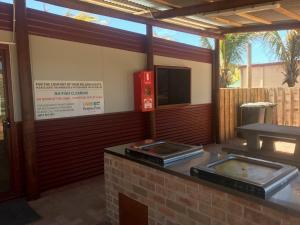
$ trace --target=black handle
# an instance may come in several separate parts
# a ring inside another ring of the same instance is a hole
[[[4,119],[3,122],[3,127],[6,128],[10,128],[11,126],[11,124],[9,120],[8,119]]]

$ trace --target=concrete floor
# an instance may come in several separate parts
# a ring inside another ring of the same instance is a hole
[[[43,193],[40,199],[29,203],[34,210],[43,218],[29,225],[105,225],[105,199],[104,176],[99,176],[94,178],[69,185]],[[222,146],[213,144],[204,147],[209,151],[220,151]],[[236,140],[233,143],[243,146],[241,142]]]
[[[105,199],[104,176],[99,176],[94,178],[59,188],[42,194],[41,198],[35,201],[29,202],[30,206],[43,218],[29,225],[104,225],[105,213]]]
[[[43,193],[40,199],[29,202],[30,205],[43,219],[27,225],[105,225],[105,197],[104,176],[100,176],[69,185]],[[221,147],[220,145],[208,145],[210,146],[205,146],[206,150],[213,151],[219,151]]]

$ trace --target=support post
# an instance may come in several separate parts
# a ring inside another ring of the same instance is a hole
[[[212,70],[212,106],[213,110],[212,115],[212,133],[213,141],[216,143],[220,143],[219,130],[219,98],[220,78],[220,43],[219,39],[215,39],[215,50],[213,51]]]
[[[26,11],[26,0],[15,0],[16,14],[16,41],[18,64],[18,72],[20,89],[21,99],[22,121],[23,146],[24,152],[25,162],[26,184],[26,195],[29,200],[31,200],[39,198],[39,192],[38,171],[37,167],[36,144],[36,136],[34,116],[33,94],[32,85],[29,42],[29,37],[27,24]]]
[[[248,43],[247,48],[247,72],[248,84],[248,88],[252,88],[252,47],[251,43]]]
[[[153,44],[153,26],[148,24],[147,23],[147,27],[146,44],[147,64],[147,70],[154,71],[154,63]],[[150,135],[151,139],[155,139],[156,137],[156,115],[155,110],[149,113],[150,131]]]

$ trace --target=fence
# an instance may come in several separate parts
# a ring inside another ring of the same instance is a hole
[[[244,103],[251,102],[268,101],[278,104],[274,113],[273,123],[280,125],[295,126],[300,126],[300,90],[299,86],[294,88],[247,88],[225,89],[220,89],[219,112],[220,113],[219,118],[220,125],[219,132],[220,140],[222,143],[226,142],[230,139],[236,137],[236,127],[239,125],[238,120],[240,111],[239,110],[240,105]]]

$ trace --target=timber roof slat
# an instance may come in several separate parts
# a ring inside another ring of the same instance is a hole
[[[68,7],[75,9],[119,18],[159,26],[166,28],[189,32],[190,33],[219,38],[224,33],[241,31],[248,32],[278,29],[289,29],[298,28],[296,22],[300,21],[300,0],[242,0],[216,0],[212,2],[211,0],[113,0],[42,0],[37,0],[51,4]],[[98,10],[91,10],[91,7],[103,7]],[[108,10],[106,13],[105,8]]]

